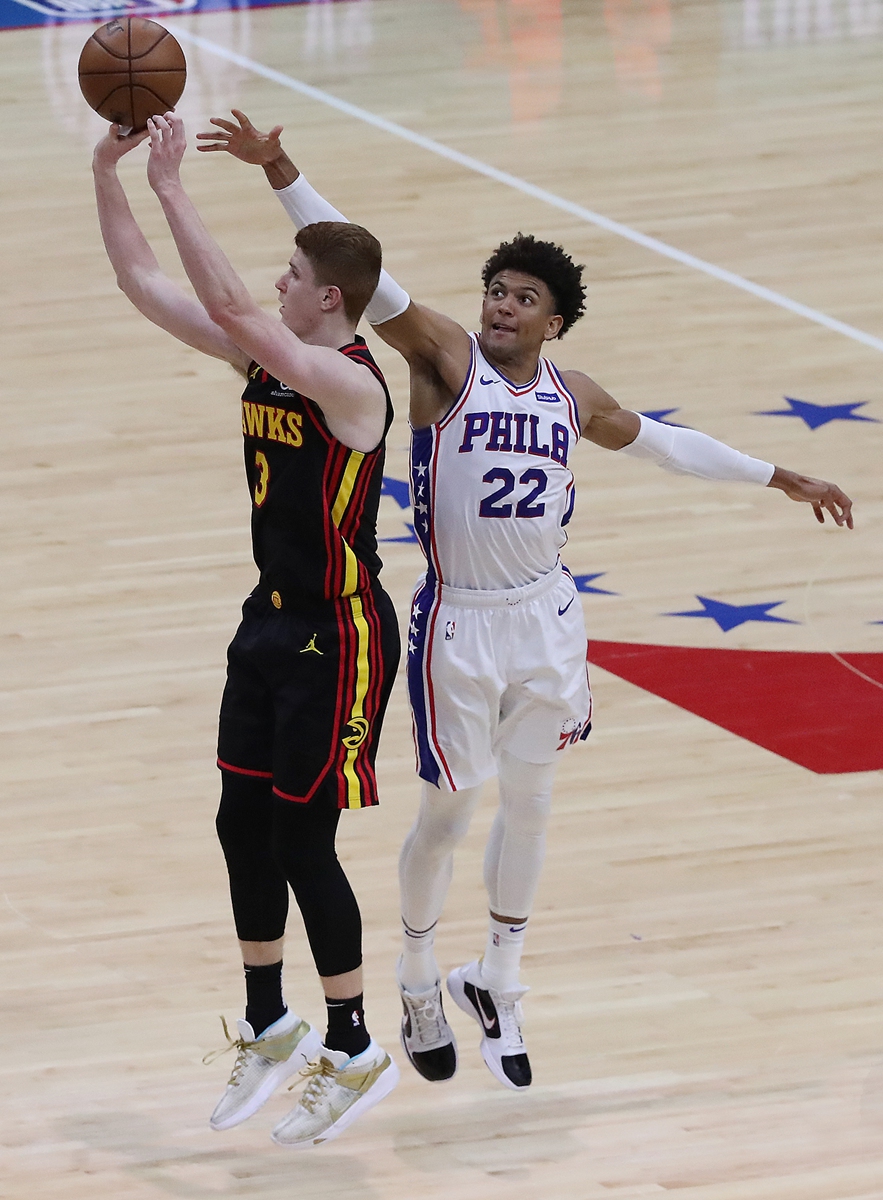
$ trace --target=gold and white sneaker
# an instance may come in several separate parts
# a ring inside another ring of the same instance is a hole
[[[237,1022],[239,1038],[231,1039],[225,1020],[221,1018],[228,1045],[206,1056],[203,1061],[208,1063],[233,1048],[238,1052],[226,1089],[210,1117],[211,1128],[220,1131],[232,1128],[252,1116],[284,1081],[315,1057],[322,1045],[320,1032],[289,1010],[256,1039],[251,1025],[241,1018]]]
[[[359,1055],[351,1058],[344,1052],[322,1047],[319,1060],[302,1070],[308,1081],[297,1105],[272,1131],[272,1139],[280,1145],[296,1148],[318,1145],[336,1138],[360,1116],[391,1092],[399,1081],[400,1075],[398,1068],[388,1054],[372,1040],[367,1049]]]

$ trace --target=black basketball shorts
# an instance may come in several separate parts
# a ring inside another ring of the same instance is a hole
[[[219,721],[218,764],[222,770],[271,780],[275,794],[298,803],[327,803],[342,808],[361,808],[378,804],[375,764],[379,736],[400,653],[398,623],[391,600],[378,584],[370,592],[325,602],[289,603],[286,597],[256,589],[243,606],[243,619],[228,650],[228,668]]]

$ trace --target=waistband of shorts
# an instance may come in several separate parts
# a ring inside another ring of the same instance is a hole
[[[443,603],[469,608],[504,608],[517,606],[537,598],[554,588],[560,581],[564,573],[562,564],[560,562],[549,573],[530,583],[517,588],[496,590],[457,588],[444,584],[440,584],[440,598]]]

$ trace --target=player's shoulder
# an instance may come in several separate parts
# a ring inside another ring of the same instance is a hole
[[[597,412],[607,411],[611,406],[617,407],[614,400],[597,382],[584,372],[576,369],[558,370],[559,374],[563,382],[577,402],[583,415],[591,415]]]
[[[357,334],[353,341],[339,348],[340,353],[355,362],[367,367],[382,380],[383,376],[364,338]]]

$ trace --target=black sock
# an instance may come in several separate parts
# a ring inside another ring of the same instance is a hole
[[[247,998],[245,1018],[253,1028],[255,1037],[259,1036],[264,1030],[284,1015],[287,1010],[282,997],[282,962],[264,966],[244,965]]]
[[[368,1048],[370,1037],[364,1024],[363,995],[359,995],[349,999],[339,1000],[326,998],[328,1018],[328,1029],[324,1044],[330,1049],[344,1051],[351,1057],[359,1054]]]

